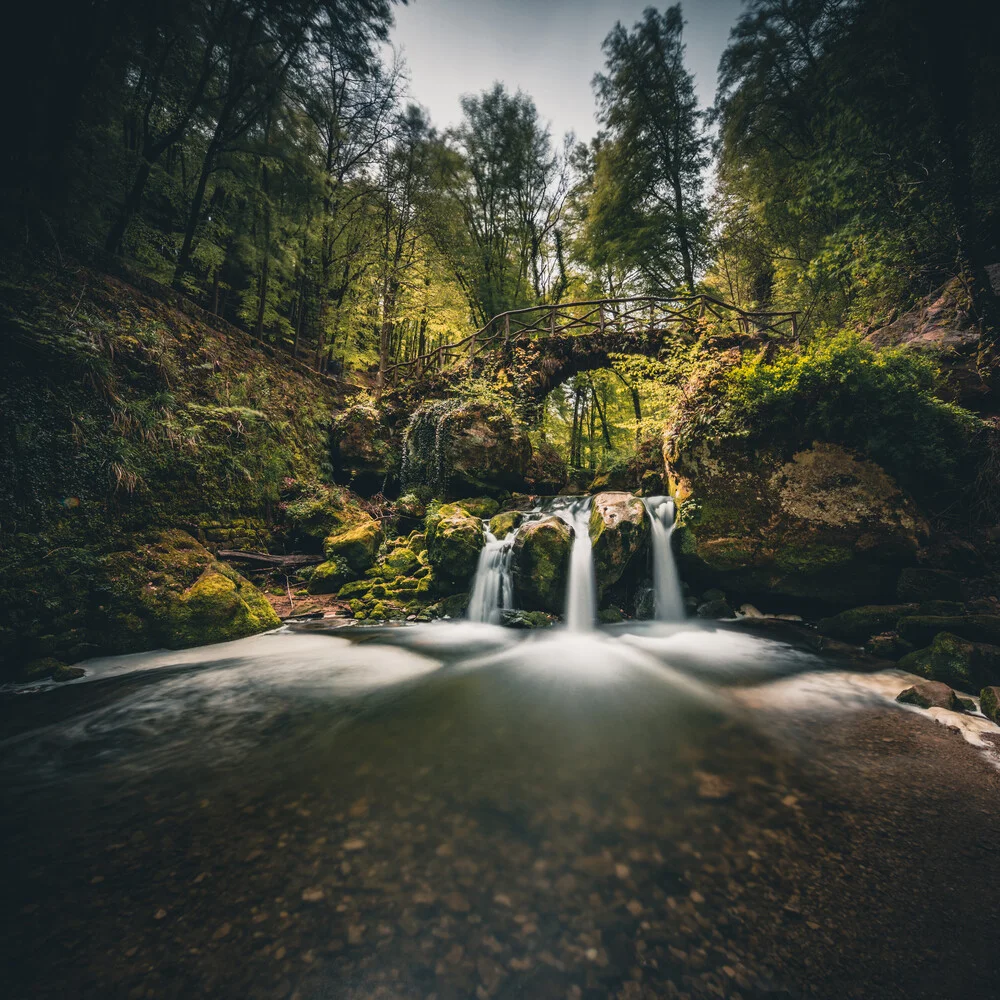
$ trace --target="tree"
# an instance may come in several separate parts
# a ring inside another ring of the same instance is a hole
[[[684,66],[683,23],[679,4],[661,13],[650,7],[630,33],[619,22],[603,42],[607,71],[594,77],[603,135],[594,149],[594,181],[588,223],[589,239],[600,262],[620,261],[636,271],[646,290],[681,287],[694,292],[696,278],[708,255],[708,221],[703,195],[703,171],[708,161],[708,143],[693,88],[693,78]]]

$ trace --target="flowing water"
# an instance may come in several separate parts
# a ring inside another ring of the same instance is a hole
[[[500,621],[500,611],[513,609],[513,581],[512,570],[513,548],[517,530],[509,532],[504,538],[498,539],[489,531],[489,520],[483,520],[485,543],[480,555],[472,586],[467,616],[470,621],[487,623]]]
[[[648,622],[596,628],[588,501],[561,499],[548,507],[575,528],[566,626],[526,633],[472,621],[375,628],[304,626],[202,649],[91,660],[82,682],[0,692],[0,884],[4,886],[0,948],[5,998],[367,998],[641,1000],[662,997],[990,997],[1000,969],[994,937],[1000,906],[979,888],[1000,851],[1000,834],[987,767],[943,727],[900,709],[871,687],[847,683],[796,641],[698,622]],[[478,576],[497,582],[475,596],[484,619],[510,599],[502,540],[495,540]]]
[[[685,616],[683,595],[672,548],[672,536],[675,523],[675,503],[670,497],[660,497],[645,498],[644,504],[650,517],[656,619],[662,621],[681,621]]]

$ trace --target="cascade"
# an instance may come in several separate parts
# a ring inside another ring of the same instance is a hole
[[[480,554],[474,579],[467,614],[469,620],[477,622],[495,622],[499,620],[501,610],[510,610],[513,606],[513,586],[512,565],[513,547],[517,532],[513,530],[500,540],[489,531],[489,521],[484,520],[483,524],[485,539],[485,544]]]
[[[556,507],[553,512],[573,528],[573,539],[565,605],[565,621],[569,630],[580,632],[593,630],[596,617],[596,587],[592,546],[589,529],[591,497],[570,498],[565,507]]]
[[[671,543],[675,520],[675,503],[670,497],[658,496],[643,499],[651,520],[653,567],[656,619],[662,621],[679,621],[684,619],[685,612],[680,583]]]

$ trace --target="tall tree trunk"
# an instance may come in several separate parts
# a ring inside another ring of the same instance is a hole
[[[190,267],[193,242],[199,219],[207,187],[207,182],[212,171],[215,155],[214,147],[210,145],[203,162],[195,192],[188,213],[182,245],[172,279],[172,285],[176,288],[180,288],[183,276]]]
[[[122,243],[131,222],[140,207],[145,187],[151,174],[152,164],[144,155],[133,181],[132,185],[112,226],[106,239],[104,249],[106,254],[111,257],[116,256],[120,253]]]

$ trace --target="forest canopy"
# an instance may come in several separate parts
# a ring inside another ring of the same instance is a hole
[[[976,315],[995,330],[997,309],[987,269],[1000,260],[1000,65],[994,55],[1000,14],[966,0],[943,7],[928,0],[747,0],[721,60],[715,105],[700,109],[685,60],[683,7],[649,8],[635,25],[610,24],[593,85],[598,134],[588,145],[552,133],[530,96],[498,84],[463,98],[460,123],[442,130],[408,96],[405,66],[386,45],[393,20],[392,0],[187,0],[166,4],[97,0],[40,6],[6,68],[21,85],[8,125],[0,215],[6,254],[43,253],[141,274],[173,288],[266,343],[322,371],[375,372],[464,337],[503,310],[586,298],[707,292],[747,309],[797,309],[805,340],[882,319],[956,276],[963,280]],[[549,402],[550,430],[578,463],[606,464],[632,447],[669,398],[669,374],[624,359],[609,370],[581,375]]]

